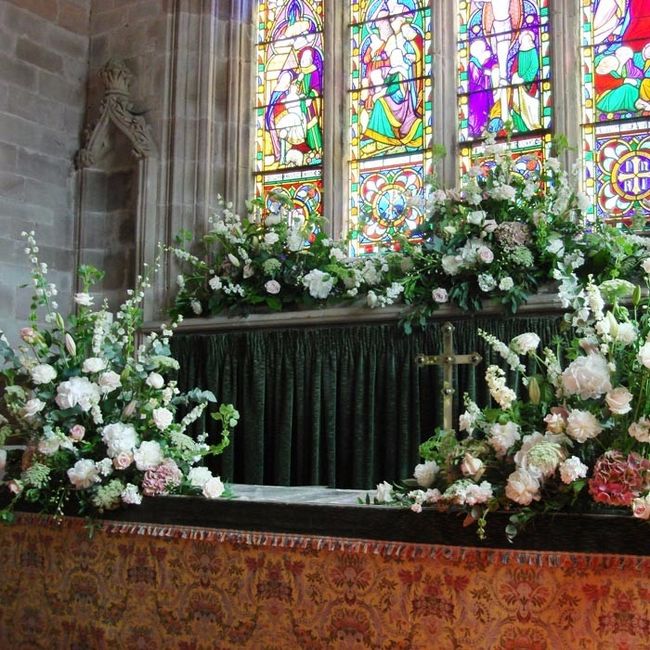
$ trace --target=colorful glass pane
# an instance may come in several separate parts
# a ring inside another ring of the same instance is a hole
[[[549,15],[548,0],[461,0],[459,4],[458,81],[459,107],[459,137],[462,142],[478,138],[488,131],[505,137],[507,126],[511,133],[526,133],[550,128],[552,116],[548,19]]]
[[[257,193],[264,197],[265,210],[269,213],[279,212],[284,206],[293,204],[294,207],[289,217],[294,225],[302,224],[312,214],[322,215],[322,180],[320,171],[307,170],[274,174],[270,174],[261,178]]]
[[[256,122],[256,143],[255,166],[258,194],[266,194],[270,187],[276,187],[280,179],[288,180],[291,175],[287,170],[309,168],[306,174],[320,178],[323,153],[322,106],[324,64],[323,47],[323,0],[266,0],[258,3]],[[318,205],[321,210],[321,190],[319,184]],[[299,195],[294,192],[298,208]],[[278,175],[282,170],[288,173]]]
[[[585,190],[593,199],[590,220],[621,221],[631,219],[636,216],[650,217],[650,80],[650,0],[582,0],[583,140],[583,158],[585,169]]]
[[[426,0],[359,0],[352,2],[350,109],[350,195],[351,211],[349,227],[353,234],[352,255],[370,252],[382,246],[390,246],[397,235],[417,238],[417,228],[422,215],[410,205],[409,198],[422,192],[424,176],[431,172],[430,149],[432,141],[432,89],[431,10]]]
[[[374,252],[383,247],[390,247],[396,236],[401,235],[408,237],[412,241],[419,241],[418,227],[422,221],[422,213],[417,206],[417,199],[423,195],[423,180],[431,170],[431,163],[421,155],[417,155],[379,160],[363,161],[352,173],[352,199],[350,230],[351,240],[351,254],[356,255]]]

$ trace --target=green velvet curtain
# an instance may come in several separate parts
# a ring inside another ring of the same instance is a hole
[[[418,460],[418,447],[441,422],[441,369],[432,367],[418,369],[413,360],[418,353],[433,354],[441,350],[441,329],[438,324],[407,337],[396,323],[215,332],[206,334],[177,334],[172,349],[181,366],[179,381],[181,389],[196,386],[214,391],[220,401],[233,403],[242,415],[231,445],[213,467],[229,480],[253,484],[326,485],[333,487],[369,489],[382,480],[392,481],[409,476]],[[472,317],[454,320],[456,352],[465,353],[477,350],[489,362],[493,355],[476,333],[482,328],[505,341],[524,331],[536,331],[547,345],[558,330],[558,317],[546,315],[505,318]],[[489,397],[483,381],[485,363],[475,369],[466,365],[456,370],[456,401],[461,403],[464,391],[483,404]],[[215,423],[203,422],[208,431],[215,432]]]

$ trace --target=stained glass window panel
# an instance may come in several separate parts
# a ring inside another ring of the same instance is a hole
[[[582,0],[583,139],[583,157],[586,173],[585,188],[593,201],[590,218],[612,222],[629,220],[636,216],[648,217],[650,213],[650,93],[650,0]]]
[[[308,175],[320,177],[323,158],[323,84],[324,62],[323,37],[323,0],[267,0],[258,4],[258,26],[256,60],[257,68],[255,166],[258,194],[277,184],[279,176],[277,172],[310,168]],[[322,208],[320,188],[318,206]],[[272,173],[272,181],[264,175]]]
[[[351,215],[349,225],[354,234],[352,253],[357,254],[373,251],[382,246],[390,246],[397,235],[415,236],[421,215],[407,204],[410,196],[422,191],[424,175],[431,172],[428,150],[432,143],[432,89],[431,10],[426,0],[360,0],[351,4],[350,159],[350,185]]]
[[[356,255],[375,252],[381,248],[390,247],[397,235],[403,235],[414,241],[419,240],[418,227],[422,221],[422,214],[417,205],[417,199],[423,194],[423,180],[431,170],[431,162],[427,156],[415,155],[379,160],[363,161],[355,170],[352,176],[352,187],[353,197],[351,211],[350,233],[352,240],[352,254]]]
[[[550,45],[548,0],[459,0],[458,74],[459,139],[464,142],[482,137],[485,131],[505,136],[507,126],[511,133],[527,133],[551,128],[552,112],[550,74]]]
[[[294,206],[290,216],[293,225],[303,224],[310,214],[322,214],[322,178],[319,170],[304,170],[277,174],[270,174],[261,178],[258,194],[264,196],[264,205],[266,213],[275,213],[281,211],[282,207],[290,204]]]

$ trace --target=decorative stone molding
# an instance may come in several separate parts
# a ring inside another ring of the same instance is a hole
[[[130,85],[133,75],[121,59],[112,58],[99,73],[104,83],[105,89],[100,108],[100,116],[94,127],[86,130],[85,137],[85,145],[77,154],[76,162],[79,169],[93,166],[101,152],[109,147],[109,133],[108,128],[111,123],[125,135],[131,146],[131,151],[137,159],[147,158],[156,154],[156,148],[144,117],[135,111],[130,96]]]

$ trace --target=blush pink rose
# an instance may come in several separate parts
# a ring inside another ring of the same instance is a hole
[[[69,434],[72,439],[76,441],[79,441],[83,439],[85,434],[85,426],[77,424],[70,429]]]

